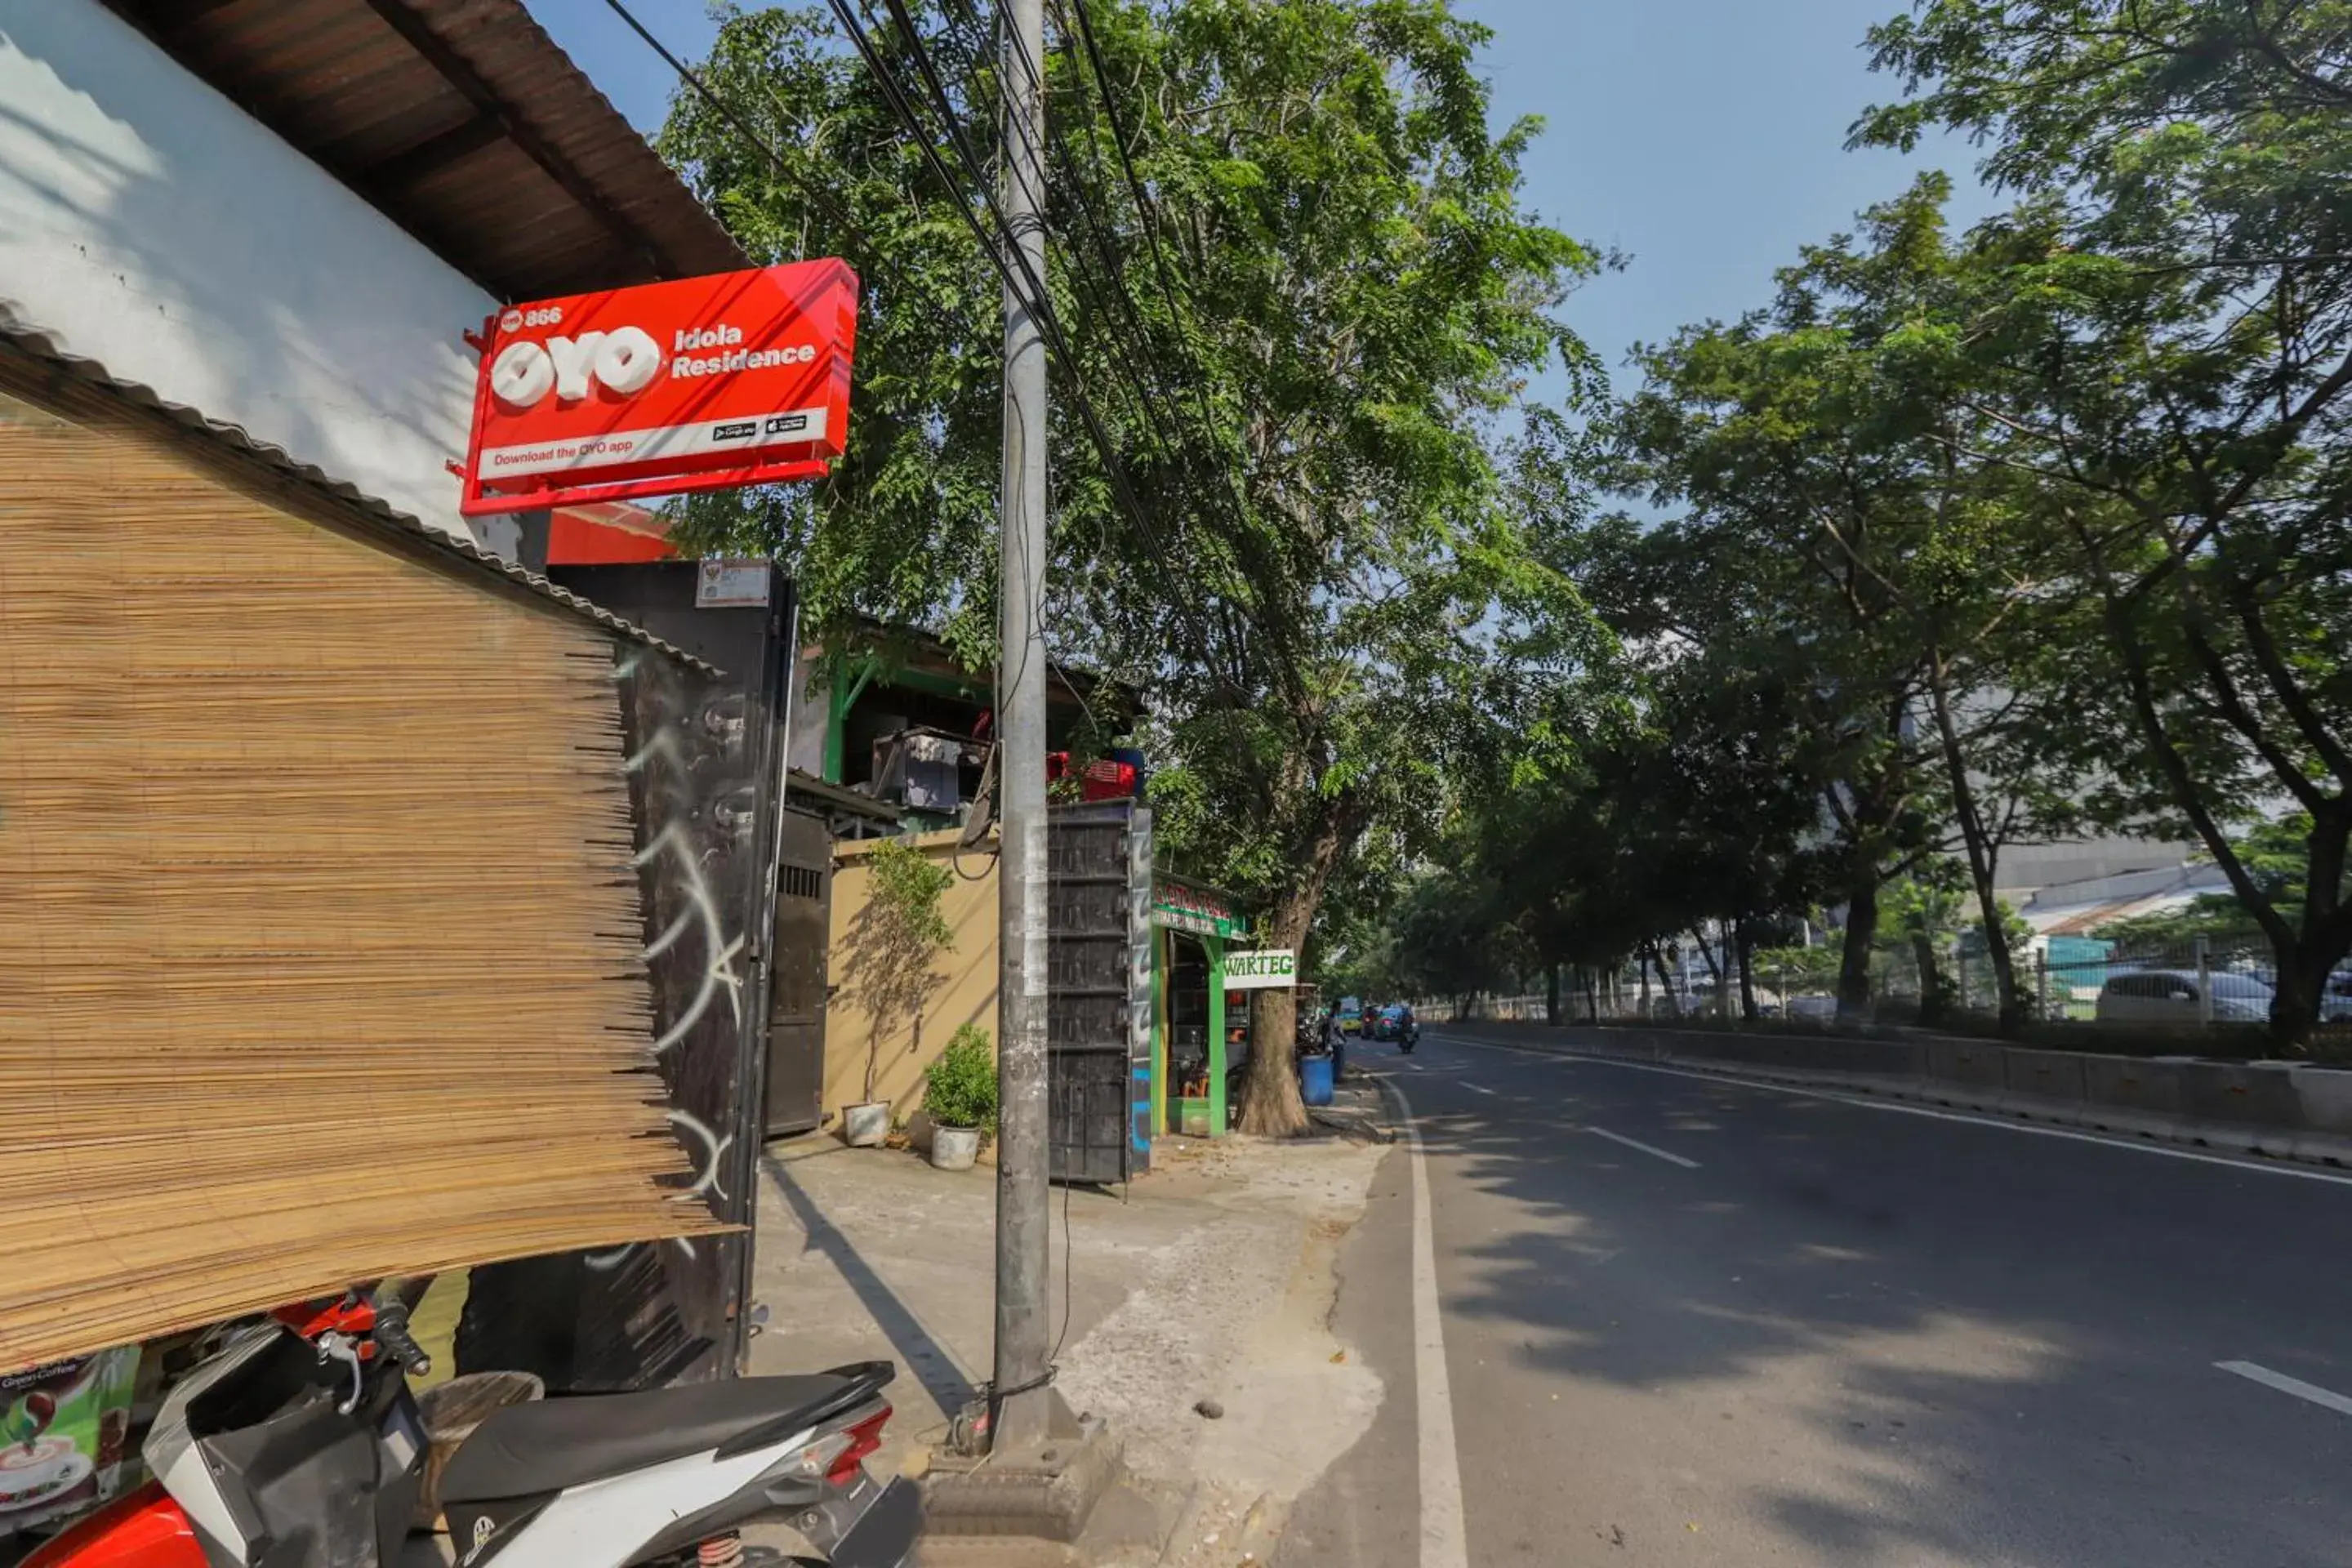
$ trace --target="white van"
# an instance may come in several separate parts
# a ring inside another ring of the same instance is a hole
[[[2111,973],[2097,996],[2095,1015],[2098,1021],[2193,1026],[2200,1021],[2200,976],[2192,970],[2145,970]],[[2212,993],[2211,1019],[2218,1023],[2260,1023],[2268,1019],[2273,994],[2272,987],[2252,976],[2217,972],[2209,976]]]

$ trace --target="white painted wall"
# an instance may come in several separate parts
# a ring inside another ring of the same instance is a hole
[[[813,646],[797,650],[793,673],[792,703],[786,742],[786,768],[822,777],[825,742],[830,719],[829,684],[822,674],[822,649]]]
[[[460,335],[494,308],[481,289],[93,0],[0,0],[0,308],[111,373],[224,421],[443,531],[473,536],[457,512],[458,481],[442,465],[465,454],[476,363]],[[481,543],[512,555],[511,525]]]

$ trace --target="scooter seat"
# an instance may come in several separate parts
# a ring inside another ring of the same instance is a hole
[[[443,1476],[438,1494],[445,1502],[483,1501],[548,1494],[704,1452],[735,1453],[780,1440],[873,1398],[896,1372],[889,1363],[871,1363],[814,1374],[740,1378],[626,1394],[562,1396],[498,1409],[462,1442]]]

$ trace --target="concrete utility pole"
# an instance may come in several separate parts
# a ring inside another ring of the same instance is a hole
[[[1043,1381],[1048,1354],[1049,1177],[1046,1028],[1046,658],[1041,620],[1046,542],[1046,352],[1039,321],[1014,286],[1025,274],[1017,260],[1005,293],[999,752],[1001,803],[999,1073],[1000,1088],[995,1333],[991,1432],[992,1451],[1017,1453],[1047,1441],[1052,1396]],[[1044,59],[1043,0],[1007,0],[1003,6],[1003,205],[1028,277],[1045,276],[1044,219],[1034,196],[1043,190],[1044,98],[1033,67]]]

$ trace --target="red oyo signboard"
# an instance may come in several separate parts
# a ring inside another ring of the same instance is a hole
[[[822,259],[550,300],[507,309],[488,324],[461,503],[465,515],[479,515],[820,477],[845,448],[858,283],[840,259]]]

